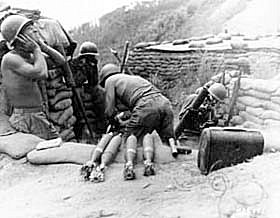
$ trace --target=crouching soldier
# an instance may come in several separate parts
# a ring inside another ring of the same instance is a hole
[[[44,80],[48,77],[47,64],[43,54],[43,52],[56,59],[57,62],[65,63],[62,55],[47,45],[39,39],[38,31],[33,25],[33,21],[21,15],[10,15],[1,23],[1,32],[9,47],[10,51],[4,55],[1,64],[1,70],[3,78],[3,84],[6,90],[8,99],[11,103],[13,108],[13,113],[10,119],[11,125],[17,130],[21,132],[33,134],[45,139],[52,139],[58,137],[58,133],[52,123],[47,118],[46,114],[43,110],[43,98],[38,83],[40,80]]]
[[[157,131],[163,142],[169,143],[170,139],[174,139],[173,119],[174,117],[170,101],[160,93],[160,91],[145,79],[139,76],[120,74],[120,68],[113,64],[107,64],[101,69],[100,76],[100,82],[101,86],[105,87],[105,114],[109,120],[109,122],[115,122],[115,117],[118,111],[118,104],[119,102],[127,107],[131,111],[131,115],[129,119],[125,124],[125,128],[123,136],[125,142],[127,151],[125,156],[126,162],[124,172],[124,180],[130,180],[135,179],[134,167],[133,163],[136,156],[136,151],[137,141],[141,141],[147,133],[152,133],[153,129]],[[154,171],[152,162],[151,155],[146,155],[145,168],[150,172],[144,171],[144,175],[153,175]],[[145,146],[147,151],[152,151],[151,146]],[[150,137],[143,142],[149,144]]]
[[[225,88],[222,84],[218,83],[214,83],[209,87],[206,85],[197,89],[195,93],[188,96],[179,113],[179,122],[175,129],[175,134],[178,139],[183,132],[193,135],[199,135],[202,129],[212,126],[217,126],[218,122],[216,114],[216,110],[219,105],[225,98],[227,93]]]

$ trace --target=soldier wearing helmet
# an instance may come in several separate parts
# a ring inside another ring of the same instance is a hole
[[[196,90],[194,94],[189,95],[185,101],[179,113],[179,122],[178,127],[185,114],[191,111],[192,115],[192,119],[187,121],[187,125],[185,128],[185,133],[195,134],[199,135],[202,129],[211,126],[216,126],[218,121],[217,119],[217,115],[216,111],[221,103],[223,102],[226,97],[227,93],[225,87],[220,83],[208,83],[204,87],[200,87]],[[198,109],[191,108],[193,104],[196,100],[200,94],[204,92],[204,88],[206,90],[207,94],[204,99],[202,104],[200,105]],[[177,135],[181,134],[176,132]],[[177,126],[175,129],[178,130]]]
[[[91,102],[91,104],[87,104],[86,111],[89,114],[93,114],[94,118],[89,117],[88,120],[94,131],[96,140],[90,143],[97,143],[97,139],[106,131],[106,122],[104,117],[105,103],[104,93],[104,89],[100,87],[99,83],[98,72],[98,57],[99,55],[97,47],[95,43],[89,41],[85,41],[80,46],[78,55],[70,63],[72,69],[74,78],[77,86],[80,90],[82,99],[85,102]],[[75,124],[74,128],[75,134],[77,138],[83,140],[87,140],[90,138],[88,134],[85,130],[85,122],[82,116],[79,111],[79,108],[75,99],[73,99],[74,115],[79,119]]]
[[[119,110],[119,105],[124,105],[130,110],[131,114],[129,121],[125,122],[124,141],[131,135],[136,136],[137,140],[141,141],[144,135],[153,131],[156,130],[163,141],[169,143],[169,139],[174,139],[173,118],[174,117],[170,101],[160,93],[158,89],[147,80],[139,76],[123,74],[120,74],[120,68],[113,64],[107,64],[101,69],[100,76],[100,82],[101,86],[105,87],[105,99],[106,101],[105,114],[110,121],[114,122],[116,114]],[[134,172],[133,159],[135,156],[126,155],[126,162],[124,172],[124,176],[125,180],[135,179]],[[136,149],[128,148],[129,152],[136,153]],[[148,166],[152,163],[144,163]],[[148,169],[145,164],[145,170]]]
[[[4,55],[1,64],[1,72],[3,77],[2,81],[6,91],[8,100],[10,101],[13,107],[13,112],[10,118],[10,123],[16,130],[27,133],[33,134],[45,139],[57,138],[58,134],[55,128],[48,120],[42,108],[42,98],[39,86],[38,81],[46,79],[48,77],[47,64],[43,52],[55,59],[55,61],[61,64],[64,63],[64,59],[62,55],[41,41],[37,30],[33,25],[32,20],[20,15],[10,15],[1,23],[1,32],[3,37],[6,41],[10,51]]]

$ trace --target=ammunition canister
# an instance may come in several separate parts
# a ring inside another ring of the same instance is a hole
[[[109,143],[113,136],[113,133],[111,132],[107,134],[104,134],[101,139],[98,143],[93,153],[92,157],[92,161],[95,162],[100,162],[100,159],[102,154],[108,143]]]
[[[122,141],[121,134],[118,134],[113,137],[107,146],[101,158],[101,164],[102,166],[106,166],[113,161],[113,159],[116,155],[120,146]]]
[[[153,161],[154,153],[154,146],[153,139],[151,134],[148,133],[144,136],[143,141],[143,152],[144,160],[150,161],[151,162]]]
[[[137,143],[137,139],[135,135],[131,135],[127,138],[126,143],[126,153],[125,157],[127,162],[132,163],[133,163],[134,160],[136,156]]]

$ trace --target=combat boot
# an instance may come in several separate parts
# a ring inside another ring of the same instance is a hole
[[[155,171],[154,164],[152,162],[148,161],[144,161],[144,174],[142,175],[146,176],[150,176],[155,175]]]
[[[133,166],[132,164],[125,164],[124,171],[124,180],[134,180],[136,177]]]

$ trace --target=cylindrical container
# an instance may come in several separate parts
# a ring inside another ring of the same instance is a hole
[[[113,136],[113,133],[109,132],[111,133],[104,134],[101,139],[98,143],[93,153],[92,157],[92,161],[95,162],[100,162],[100,159],[102,154],[108,143],[109,143]]]
[[[133,163],[134,160],[136,156],[137,143],[137,139],[135,135],[131,135],[127,138],[126,143],[126,154],[125,156],[126,162]]]
[[[199,142],[198,162],[198,166],[202,174],[206,175],[210,172],[218,169],[236,164],[243,162],[257,155],[261,155],[263,152],[264,144],[264,140],[263,136],[260,131],[256,130],[248,129],[244,129],[232,127],[227,127],[223,128],[219,127],[210,127],[212,128],[207,128],[202,131]]]
[[[111,162],[112,162],[114,157],[115,157],[117,153],[122,141],[121,134],[118,134],[113,137],[107,146],[101,158],[101,162],[102,166],[106,166]]]

